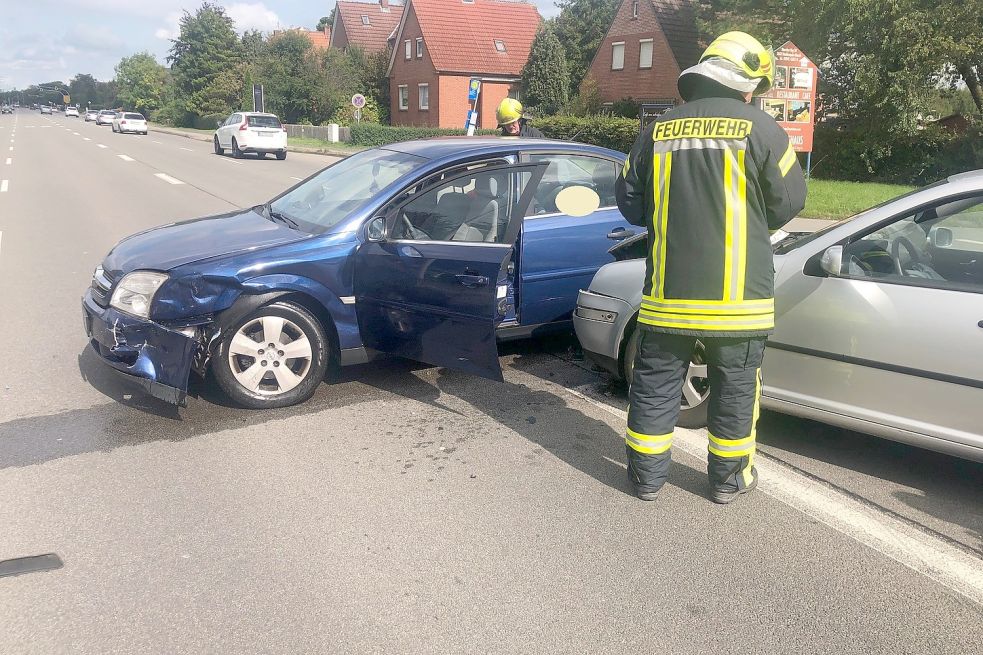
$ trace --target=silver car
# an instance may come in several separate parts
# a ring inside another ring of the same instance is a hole
[[[768,342],[763,367],[762,405],[766,408],[983,462],[983,170],[958,175],[895,199],[815,233],[779,244],[776,250],[776,329]],[[635,321],[641,299],[645,267],[643,242],[621,244],[621,260],[601,267],[587,291],[581,291],[573,321],[587,358],[629,380],[638,342]],[[697,427],[705,423],[709,386],[698,348],[684,388],[682,427]]]

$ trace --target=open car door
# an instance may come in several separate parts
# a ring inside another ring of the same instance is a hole
[[[407,192],[367,225],[366,241],[355,257],[354,286],[359,327],[363,343],[372,349],[501,381],[502,373],[498,358],[495,326],[504,318],[499,303],[505,299],[507,270],[527,207],[546,164],[503,165],[483,166],[445,176],[432,176]]]

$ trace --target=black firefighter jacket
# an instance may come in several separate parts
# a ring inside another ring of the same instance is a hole
[[[774,271],[770,232],[783,226],[805,206],[806,182],[787,135],[772,118],[757,108],[733,98],[704,97],[686,103],[664,115],[639,135],[617,181],[617,206],[630,223],[648,228],[649,240],[646,275],[638,322],[658,331],[685,335],[744,337],[767,335],[774,329]]]

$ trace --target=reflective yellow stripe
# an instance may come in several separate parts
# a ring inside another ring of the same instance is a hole
[[[716,437],[712,434],[708,433],[709,440],[713,443],[723,447],[734,447],[745,446],[754,442],[755,440],[755,435],[752,427],[752,433],[750,436],[738,439],[724,439]]]
[[[723,458],[739,458],[752,455],[755,449],[754,444],[745,449],[738,451],[726,451],[717,449],[710,445],[707,449],[713,454]],[[746,469],[741,472],[746,475],[748,469]],[[750,483],[746,481],[746,485]]]
[[[744,303],[735,303],[728,305],[703,304],[699,305],[677,305],[670,301],[642,299],[641,308],[654,313],[690,315],[723,316],[741,316],[774,314],[774,303],[749,305]]]
[[[628,173],[630,169],[630,156],[629,159],[626,159],[621,174],[622,178],[626,178]]]
[[[737,304],[730,300],[708,299],[677,299],[659,298],[652,296],[643,296],[643,301],[654,302],[681,307],[697,305],[701,306],[703,305],[743,307],[760,306],[774,306],[774,298],[756,299],[746,299]]]
[[[760,412],[761,374],[760,367],[756,372],[756,384],[755,401],[751,429],[751,438],[756,440],[756,425],[758,421]],[[752,449],[748,456],[748,463],[741,473],[746,487],[750,485],[753,480],[752,470],[754,457],[754,449]]]
[[[740,319],[745,322],[740,322],[736,320],[732,322],[719,320],[722,316],[715,319],[685,319],[660,315],[651,315],[643,310],[638,317],[638,322],[657,327],[686,330],[726,332],[737,331],[759,331],[770,330],[774,328],[774,320],[773,315],[763,316],[759,318],[751,317],[725,317],[732,319]]]
[[[732,187],[733,166],[732,161],[732,151],[726,148],[723,152],[724,162],[724,169],[723,176],[725,203],[725,247],[724,270],[722,299],[733,300],[731,295],[733,268],[733,223],[734,205]]]
[[[662,270],[660,258],[665,238],[665,234],[661,232],[661,201],[662,179],[661,171],[662,165],[662,155],[654,152],[653,157],[653,244],[653,269],[651,282],[653,293],[660,288],[660,281],[659,276]]]
[[[673,433],[658,435],[647,435],[633,431],[629,427],[626,431],[626,444],[634,450],[644,454],[662,454],[670,449]]]
[[[797,156],[791,143],[790,143],[787,150],[780,160],[778,165],[783,177],[787,176],[788,172],[790,171],[797,160]]]
[[[658,297],[662,297],[664,294],[666,263],[667,251],[666,253],[667,236],[669,193],[671,174],[672,152],[665,153],[665,161],[662,192],[662,205],[659,232],[661,236],[659,258],[660,265],[659,276],[659,285],[657,289],[653,286],[653,291]]]
[[[736,284],[737,292],[735,299],[740,301],[744,299],[746,274],[747,254],[747,185],[745,161],[746,150],[739,150],[737,154],[738,158],[737,183],[737,204],[735,208],[736,217],[736,225],[739,231],[736,247],[737,265],[737,279]]]

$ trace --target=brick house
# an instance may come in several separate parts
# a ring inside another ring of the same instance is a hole
[[[351,46],[359,47],[368,54],[379,52],[385,49],[388,39],[397,27],[403,12],[403,6],[398,4],[390,4],[389,0],[380,0],[376,2],[337,1],[332,28],[333,39],[331,45],[342,50]]]
[[[480,78],[482,83],[477,110],[479,129],[496,128],[495,109],[504,98],[517,95],[522,69],[526,62],[541,19],[535,6],[524,2],[497,0],[408,0],[395,36],[393,52],[388,71],[391,93],[391,121],[393,125],[406,125],[463,128],[470,105],[467,99],[470,78]]]
[[[581,89],[591,77],[596,84],[602,100],[606,105],[628,97],[643,102],[682,102],[675,84],[681,71],[698,62],[701,51],[692,0],[623,0],[613,21],[595,56]]]
[[[303,30],[315,49],[327,50],[331,44],[331,26],[325,26],[322,31],[312,30]]]

